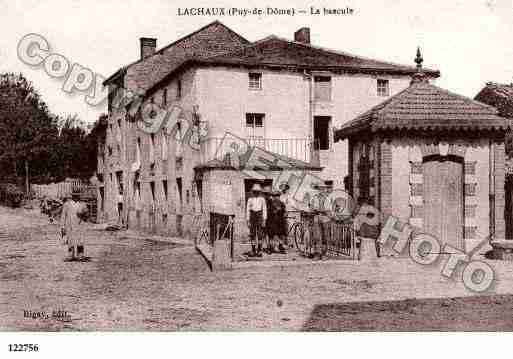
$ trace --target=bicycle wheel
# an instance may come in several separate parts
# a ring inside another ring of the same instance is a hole
[[[299,223],[297,223],[294,229],[294,233],[296,248],[299,252],[306,255],[310,240],[310,233],[307,228],[306,230],[303,225]]]

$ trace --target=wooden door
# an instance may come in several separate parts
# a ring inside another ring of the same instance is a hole
[[[430,158],[424,162],[423,166],[424,180],[424,189],[423,193],[424,201],[424,231],[434,236],[443,244],[447,243],[460,250],[464,250],[463,231],[464,216],[463,203],[463,161],[459,158],[435,156]]]

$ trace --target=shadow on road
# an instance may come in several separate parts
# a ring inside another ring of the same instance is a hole
[[[307,331],[500,331],[513,331],[513,295],[486,295],[480,296],[434,299],[409,299],[397,301],[383,301],[336,303],[323,304],[315,306],[308,319],[303,326],[302,330]]]

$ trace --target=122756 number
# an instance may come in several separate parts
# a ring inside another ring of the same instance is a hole
[[[38,352],[39,350],[39,345],[37,344],[9,344],[8,347],[9,352]]]

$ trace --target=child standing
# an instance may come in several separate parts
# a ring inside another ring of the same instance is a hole
[[[249,256],[256,257],[254,256],[261,257],[263,229],[267,219],[267,205],[265,199],[262,194],[262,190],[259,184],[255,184],[252,188],[252,192],[253,196],[248,200],[246,211],[246,220],[249,224],[250,234],[250,241],[252,246],[252,250]]]

